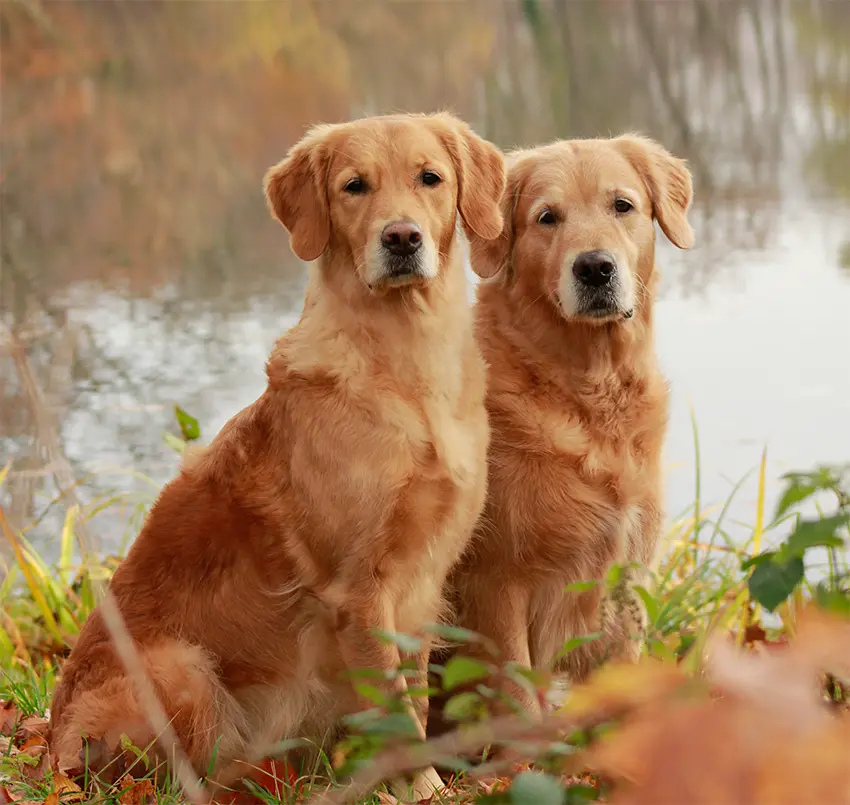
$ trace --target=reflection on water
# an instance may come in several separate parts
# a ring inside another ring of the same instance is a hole
[[[41,518],[30,534],[41,547],[55,542],[62,508],[48,505],[62,483],[62,456],[69,457],[80,502],[93,506],[119,492],[127,504],[121,515],[111,508],[94,519],[91,530],[111,549],[121,542],[124,517],[174,472],[178,460],[162,440],[176,402],[197,416],[207,438],[264,388],[263,363],[274,340],[298,316],[304,279],[303,266],[289,254],[284,233],[267,214],[260,190],[261,175],[311,123],[394,110],[453,109],[502,147],[640,129],[689,159],[695,175],[697,248],[685,254],[663,246],[657,342],[673,390],[667,507],[676,515],[693,500],[694,457],[688,403],[700,425],[703,501],[719,502],[769,445],[769,478],[788,468],[850,459],[846,359],[850,323],[850,3],[821,0],[487,0],[463,2],[287,0],[275,3],[122,3],[100,0],[0,6],[2,57],[2,163],[0,240],[3,341],[0,353],[0,457],[15,460],[2,499],[17,526]],[[746,486],[732,514],[752,521],[752,487]]]

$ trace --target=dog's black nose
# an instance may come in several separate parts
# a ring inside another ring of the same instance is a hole
[[[422,233],[418,226],[414,223],[402,221],[397,221],[386,225],[381,234],[381,240],[384,247],[394,255],[403,256],[409,256],[413,254],[420,248],[422,241]]]
[[[603,250],[583,252],[575,260],[573,266],[573,274],[584,285],[590,287],[601,287],[609,283],[616,270],[616,261],[611,253]]]

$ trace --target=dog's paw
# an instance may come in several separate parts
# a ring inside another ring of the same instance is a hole
[[[400,803],[417,803],[423,800],[428,800],[445,788],[445,784],[436,770],[432,766],[415,773],[411,781],[400,779],[394,780],[391,785],[392,793]]]

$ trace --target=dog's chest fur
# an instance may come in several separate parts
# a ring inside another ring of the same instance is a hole
[[[666,391],[661,375],[638,379],[614,375],[587,382],[572,390],[541,387],[519,397],[510,393],[492,392],[488,404],[493,422],[490,487],[495,501],[502,495],[506,505],[490,513],[498,523],[514,532],[514,542],[533,563],[570,576],[595,569],[623,545],[638,537],[645,507],[658,492],[661,441],[658,437],[666,423]]]
[[[321,346],[308,353],[287,354],[287,370],[305,379],[296,386],[287,380],[290,416],[287,431],[295,435],[290,444],[290,483],[304,515],[303,533],[313,544],[312,553],[331,577],[339,579],[346,565],[368,568],[374,580],[385,587],[397,606],[398,626],[421,624],[424,614],[438,614],[441,581],[465,546],[483,504],[486,476],[487,417],[484,407],[484,368],[467,320],[466,333],[422,332],[403,338],[385,337],[378,350],[364,353],[357,342],[338,332],[310,342]]]

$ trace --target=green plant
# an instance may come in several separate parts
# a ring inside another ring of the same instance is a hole
[[[818,582],[816,587],[818,600],[825,605],[841,607],[847,604],[847,571],[837,551],[845,546],[844,534],[850,521],[850,498],[846,490],[847,468],[821,466],[810,472],[793,472],[783,476],[786,484],[777,506],[773,522],[778,523],[789,516],[795,520],[793,532],[775,549],[762,552],[744,561],[741,566],[742,571],[750,570],[748,588],[752,598],[771,612],[788,599],[806,577],[806,556],[817,549],[827,549],[829,558],[829,572],[827,578]],[[792,511],[820,492],[829,494],[835,503],[833,513],[813,518],[805,518],[798,512]]]

